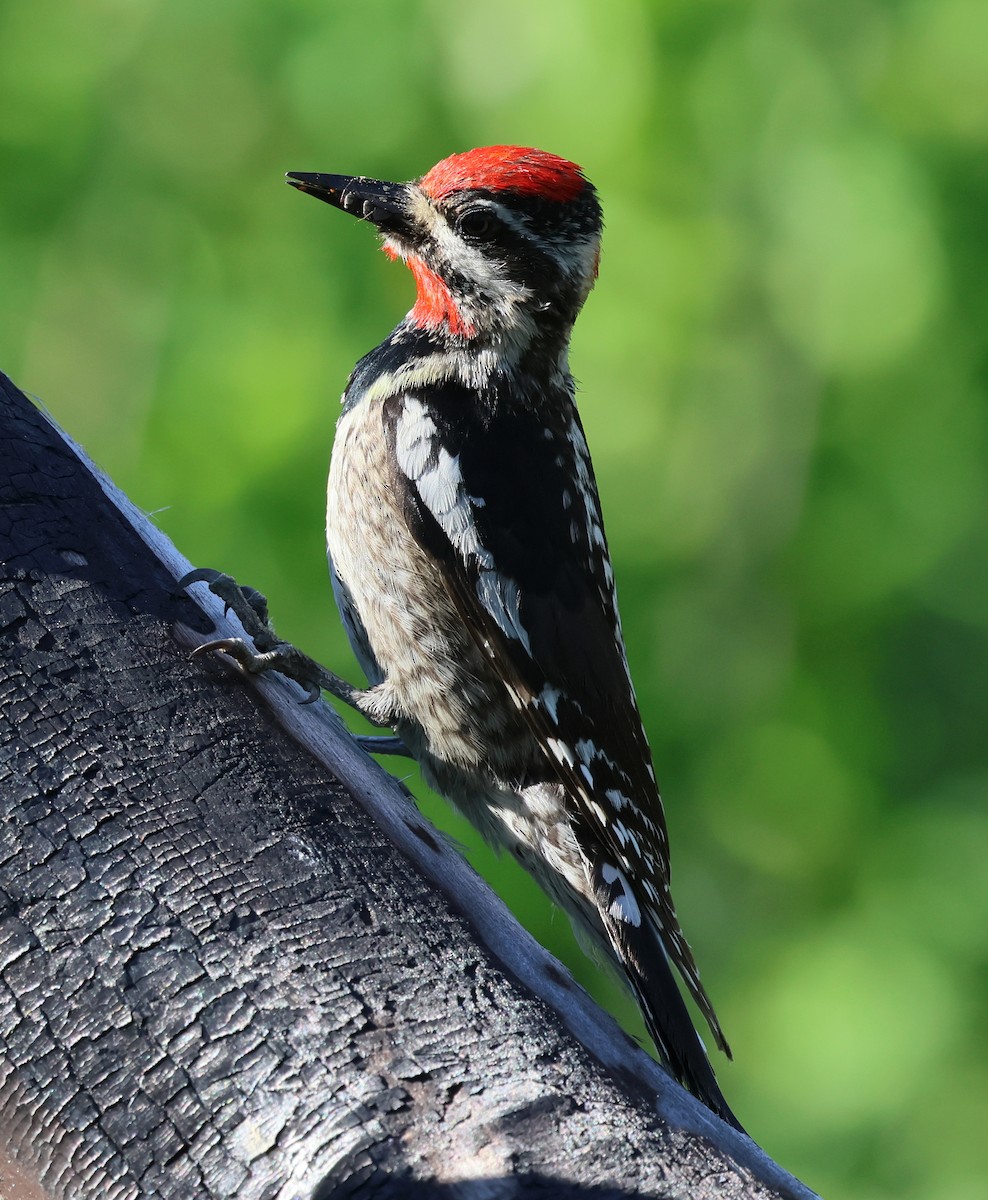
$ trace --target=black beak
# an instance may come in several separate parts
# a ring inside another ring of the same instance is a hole
[[[406,185],[379,181],[362,177],[353,177],[320,173],[288,172],[285,179],[290,185],[361,219],[371,222],[383,233],[408,233],[410,221],[406,206],[407,193]]]

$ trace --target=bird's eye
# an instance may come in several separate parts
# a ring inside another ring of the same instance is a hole
[[[494,231],[496,222],[488,210],[483,208],[465,210],[457,219],[457,226],[460,232],[471,238],[483,238],[491,235]]]

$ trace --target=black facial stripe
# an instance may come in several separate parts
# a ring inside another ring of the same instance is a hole
[[[593,188],[588,185],[582,196],[565,204],[536,195],[516,192],[477,190],[469,194],[474,199],[479,198],[488,199],[522,218],[538,236],[540,231],[553,231],[554,236],[587,235],[599,231],[602,221],[600,206]]]
[[[562,206],[557,202],[523,194],[475,190],[458,196],[444,205],[446,218],[455,232],[481,253],[495,260],[509,279],[543,293],[552,291],[563,275],[559,259],[550,247],[564,247],[570,242],[593,235],[600,227],[600,212],[593,189],[588,187],[584,200]],[[460,213],[477,208],[477,199],[492,201],[488,211],[494,227],[481,238],[473,238],[457,229],[457,219]],[[449,270],[451,274],[442,276],[452,282],[453,269],[443,262],[439,271]],[[510,212],[514,220],[504,220],[498,210]]]

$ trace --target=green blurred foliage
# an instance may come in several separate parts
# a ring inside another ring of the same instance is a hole
[[[369,231],[283,186],[286,168],[412,178],[447,153],[494,141],[541,145],[583,163],[601,191],[608,225],[600,282],[578,327],[573,354],[616,562],[630,655],[667,800],[679,906],[737,1056],[718,1068],[737,1112],[770,1152],[820,1190],[861,1200],[971,1197],[982,1192],[987,1111],[988,578],[985,440],[988,355],[988,7],[980,0],[500,0],[474,7],[443,0],[212,0],[8,0],[0,5],[0,364],[52,411],[196,564],[222,567],[268,592],[281,632],[336,668],[355,670],[331,604],[323,557],[322,490],[339,395],[351,366],[410,305],[412,280],[376,252]],[[636,1031],[634,1007],[575,950],[568,929],[511,866],[494,861],[436,800],[425,799],[531,926]]]

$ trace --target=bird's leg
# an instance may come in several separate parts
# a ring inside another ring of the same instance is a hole
[[[266,598],[254,588],[240,586],[231,576],[207,568],[195,570],[184,576],[176,585],[179,591],[197,582],[206,582],[213,593],[224,602],[224,611],[234,611],[254,645],[239,637],[214,639],[196,648],[192,655],[216,652],[223,652],[233,658],[248,674],[262,674],[272,669],[296,681],[308,693],[304,704],[317,700],[323,688],[354,708],[360,709],[360,691],[278,637],[271,625]]]
[[[205,582],[211,592],[224,602],[225,611],[234,611],[254,645],[239,637],[214,639],[199,646],[193,652],[193,656],[221,651],[231,657],[249,674],[261,674],[273,670],[297,682],[307,694],[302,703],[313,703],[325,690],[359,712],[374,725],[387,726],[390,722],[383,720],[366,701],[368,693],[354,686],[277,636],[270,621],[266,597],[256,589],[239,585],[231,576],[203,567],[187,574],[175,585],[178,592],[197,582]],[[400,738],[393,736],[355,736],[355,740],[366,752],[407,756],[409,752]]]

